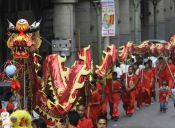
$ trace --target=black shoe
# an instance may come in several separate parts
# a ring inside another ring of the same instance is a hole
[[[133,114],[132,113],[128,113],[127,115],[128,117],[132,117]]]
[[[112,117],[112,120],[117,121],[118,121],[119,117]]]
[[[160,112],[163,112],[163,110],[164,109],[160,108]]]
[[[163,113],[166,113],[166,108],[164,108],[163,111]]]

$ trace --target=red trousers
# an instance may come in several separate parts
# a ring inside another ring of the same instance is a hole
[[[119,117],[120,114],[118,108],[120,101],[121,98],[120,93],[111,93],[109,101],[110,111],[111,118],[112,117]]]
[[[142,92],[143,94],[143,90],[141,86],[140,85],[137,89],[137,96],[136,94],[137,106],[138,108],[142,108],[143,106],[143,100],[142,96],[143,98]]]
[[[135,107],[135,91],[130,91],[128,92],[124,92],[122,97],[124,110],[126,111],[126,114],[133,114],[135,110],[134,107],[135,109],[134,105]]]
[[[156,89],[155,91],[156,84],[155,79],[151,88],[151,97],[155,99],[156,97]]]
[[[98,105],[91,105],[90,108],[89,117],[92,119],[94,127],[96,127],[97,118],[100,116],[101,116],[102,112],[102,108],[100,104]]]
[[[150,89],[144,88],[143,89],[143,94],[142,92],[143,102],[146,104],[151,104],[151,94]]]

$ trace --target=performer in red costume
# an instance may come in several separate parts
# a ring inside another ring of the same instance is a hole
[[[147,62],[146,61],[145,66],[143,78],[143,86],[142,84],[143,88],[143,101],[146,105],[150,105],[151,103],[151,90],[153,83],[153,76],[154,78],[152,70],[149,68],[149,63]]]
[[[134,109],[135,102],[136,90],[135,92],[136,84],[137,86],[139,80],[135,74],[134,76],[134,70],[132,66],[129,66],[128,72],[127,76],[126,74],[123,76],[125,88],[125,91],[122,96],[123,104],[124,110],[125,108],[126,113],[128,116],[132,116],[135,110]]]
[[[162,57],[159,57],[157,66],[156,67],[156,77],[159,83],[159,88],[162,84],[162,81],[166,79],[166,72],[165,68],[166,70],[166,66],[165,62],[164,62]]]
[[[103,99],[102,104],[102,110],[103,116],[107,116],[107,104],[109,103],[109,99],[111,94],[112,78],[112,71],[111,74],[110,72],[106,78],[105,83],[106,81],[105,88],[103,85],[104,88],[103,90],[102,101]]]
[[[121,82],[120,78],[117,78],[118,74],[115,72],[113,72],[113,81],[111,87],[109,99],[110,111],[111,118],[115,121],[117,121],[119,117],[119,113],[120,114],[118,109],[121,98]]]
[[[96,78],[89,84],[91,85],[92,95],[90,100],[88,104],[88,109],[87,116],[93,120],[94,127],[95,126],[96,126],[97,119],[100,115],[101,117],[102,109],[101,105],[102,99],[102,95],[101,97],[102,91],[102,86],[98,83]]]
[[[174,86],[174,81],[175,83],[174,79],[175,71],[175,65],[172,63],[172,59],[170,58],[168,58],[168,62],[166,64],[166,80],[167,78],[169,88],[172,89]]]
[[[156,76],[155,78],[156,74],[156,69],[157,68],[153,67],[152,61],[150,58],[148,61],[149,67],[153,74],[153,83],[151,89],[151,98],[153,98],[155,102],[156,98],[156,89],[155,91],[156,85]]]
[[[81,104],[80,103],[77,107],[77,111],[80,116],[80,121],[79,119],[78,125],[79,127],[77,128],[93,128],[93,126],[92,119],[88,119],[85,115],[85,105]]]
[[[143,81],[143,69],[139,68],[137,63],[134,63],[133,68],[134,66],[134,73],[140,80],[138,83],[137,87],[136,85],[136,96],[137,106],[140,110],[143,106],[143,105],[142,98],[143,100],[142,96],[143,88],[142,87],[143,83],[142,85]]]

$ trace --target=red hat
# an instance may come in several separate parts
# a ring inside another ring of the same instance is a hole
[[[12,110],[14,110],[14,104],[10,103],[8,103],[6,109],[7,111]]]

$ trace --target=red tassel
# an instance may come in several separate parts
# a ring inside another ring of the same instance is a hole
[[[11,89],[14,91],[20,91],[21,87],[20,82],[17,80],[12,80],[11,83]]]

